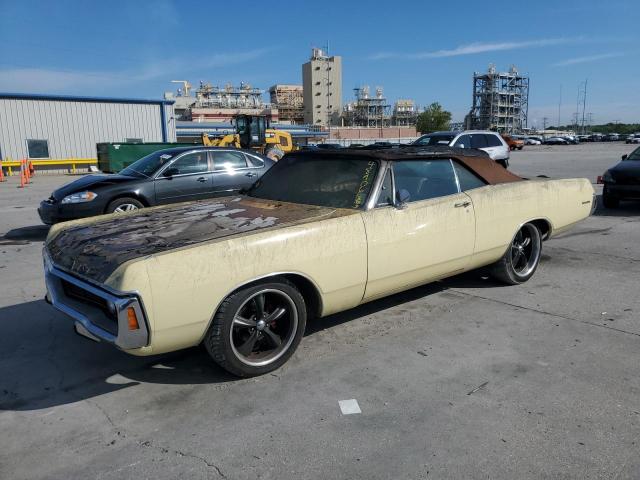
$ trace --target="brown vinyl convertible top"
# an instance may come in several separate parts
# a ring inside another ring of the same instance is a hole
[[[387,161],[408,160],[419,160],[449,158],[457,160],[490,184],[496,184],[520,181],[525,179],[512,173],[490,158],[486,152],[480,150],[462,149],[443,146],[401,146],[389,148],[372,148],[368,147],[352,148],[324,149],[300,151],[288,155],[292,156],[352,159],[369,159],[373,158]]]

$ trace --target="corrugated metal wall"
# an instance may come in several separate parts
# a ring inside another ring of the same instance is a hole
[[[140,138],[145,142],[163,142],[163,118],[166,124],[167,141],[175,141],[175,122],[173,118],[173,106],[169,104],[124,103],[93,101],[76,101],[40,99],[0,98],[0,151],[3,158],[19,159],[28,157],[26,139],[48,140],[50,158],[96,158],[96,142],[123,142],[127,138]]]

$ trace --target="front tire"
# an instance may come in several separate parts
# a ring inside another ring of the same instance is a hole
[[[538,266],[541,254],[542,246],[542,236],[538,228],[533,223],[526,223],[517,232],[507,250],[501,259],[492,266],[491,271],[491,275],[498,280],[510,285],[515,285],[523,283],[530,279],[535,272]]]
[[[144,208],[144,205],[138,200],[134,198],[122,197],[123,198],[118,198],[109,203],[106,210],[106,213],[122,213],[134,211]]]
[[[204,339],[204,344],[212,359],[220,366],[236,376],[249,377],[265,374],[279,368],[293,355],[303,336],[306,324],[306,305],[303,297],[295,285],[283,278],[277,278],[240,289],[226,298],[215,313],[212,323]]]

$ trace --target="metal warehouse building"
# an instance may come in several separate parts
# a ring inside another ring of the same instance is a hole
[[[172,100],[151,100],[24,94],[12,94],[0,93],[0,159],[20,159],[24,158],[41,159],[96,158],[96,143],[109,142],[176,142],[176,134]]]

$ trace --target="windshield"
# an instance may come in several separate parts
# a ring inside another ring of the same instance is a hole
[[[285,157],[279,161],[249,190],[248,195],[257,198],[337,208],[361,208],[366,202],[379,166],[377,161],[357,160],[298,157]]]
[[[639,147],[629,154],[626,160],[640,161],[640,147]]]
[[[437,145],[447,145],[455,138],[455,134],[440,134],[436,135],[426,135],[417,139],[414,143],[414,145],[432,146]]]
[[[168,162],[181,151],[176,152],[156,151],[136,161],[118,173],[123,175],[134,176],[141,176],[148,177],[154,174],[157,170]]]

